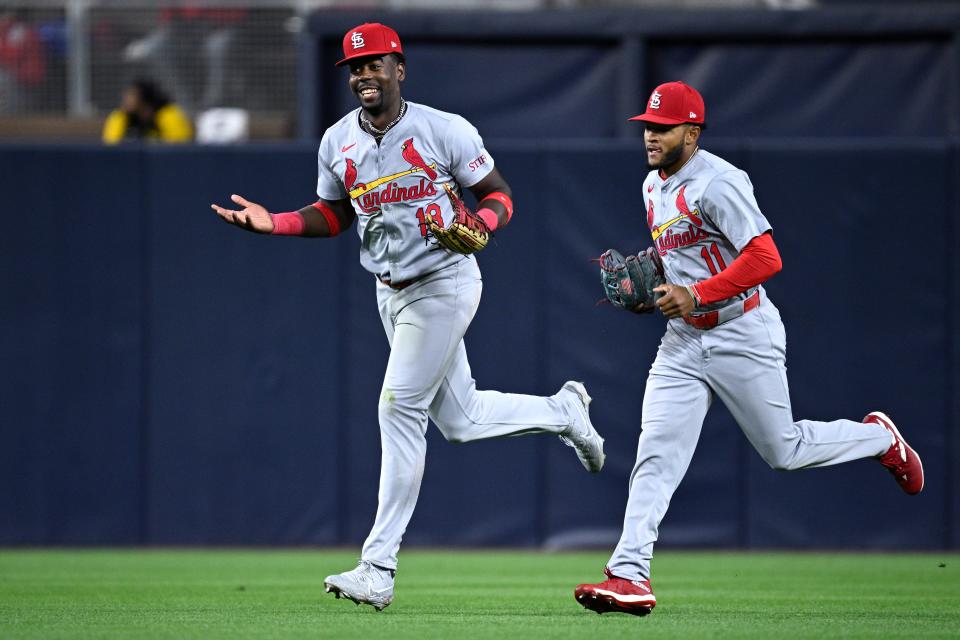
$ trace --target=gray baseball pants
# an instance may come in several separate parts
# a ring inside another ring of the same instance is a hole
[[[830,422],[793,421],[786,374],[786,338],[779,312],[761,288],[762,300],[760,306],[740,317],[709,330],[696,329],[678,319],[670,321],[647,379],[637,459],[629,480],[629,493],[622,536],[607,566],[614,575],[631,580],[650,579],[650,563],[660,523],[694,453],[704,418],[715,394],[724,403],[756,451],[775,470],[794,470],[835,464],[884,454],[892,444],[891,434],[881,426],[841,419]]]
[[[573,423],[562,402],[555,398],[477,390],[467,358],[463,337],[479,305],[482,287],[480,272],[475,259],[469,258],[432,274],[399,291],[381,283],[377,284],[378,307],[391,349],[379,403],[382,460],[377,512],[374,525],[363,546],[362,559],[384,568],[396,569],[398,551],[402,537],[415,508],[424,469],[428,414],[449,442],[462,442],[542,432],[558,434]]]

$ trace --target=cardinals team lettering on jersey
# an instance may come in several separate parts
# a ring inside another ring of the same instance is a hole
[[[385,134],[379,145],[373,137],[359,126],[359,107],[329,128],[322,139],[318,155],[319,173],[317,195],[326,200],[350,199],[358,216],[358,230],[361,240],[361,264],[370,272],[397,281],[409,280],[437,270],[465,258],[438,248],[427,241],[425,220],[431,217],[439,222],[451,219],[452,209],[441,185],[453,182],[458,192],[479,182],[493,170],[494,163],[475,128],[462,117],[407,101],[407,112],[399,122]]]
[[[772,228],[759,209],[747,174],[721,158],[700,148],[678,172],[664,180],[657,171],[651,171],[645,180],[642,193],[646,201],[646,215],[654,245],[662,258],[668,282],[684,284],[704,280],[727,268],[751,239]],[[703,309],[724,307],[732,301],[725,300]],[[740,296],[747,297],[753,293],[752,289]]]

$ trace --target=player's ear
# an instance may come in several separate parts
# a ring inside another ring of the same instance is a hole
[[[397,70],[397,76],[399,81],[404,81],[406,73],[405,61],[394,55],[394,60]]]
[[[696,144],[702,131],[700,127],[696,125],[688,125],[686,136],[688,144]]]

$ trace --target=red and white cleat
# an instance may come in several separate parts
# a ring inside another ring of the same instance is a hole
[[[922,491],[924,484],[924,474],[921,460],[916,451],[907,444],[890,418],[882,412],[872,412],[863,419],[863,423],[873,423],[884,427],[892,434],[894,441],[889,450],[878,458],[881,464],[889,470],[903,490],[910,495],[915,495]]]
[[[615,576],[606,567],[603,572],[608,576],[607,580],[597,584],[580,584],[575,590],[575,598],[583,606],[600,614],[607,612],[620,612],[640,616],[648,615],[656,605],[656,599],[649,581],[632,581]]]

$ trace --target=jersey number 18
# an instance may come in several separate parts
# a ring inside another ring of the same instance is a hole
[[[426,214],[423,207],[417,210],[416,216],[418,220],[421,236],[426,239],[428,232],[428,217],[432,219],[435,224],[444,229],[441,208],[437,203],[432,203],[426,207]]]

